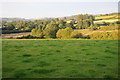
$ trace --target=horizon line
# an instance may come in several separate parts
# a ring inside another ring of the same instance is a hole
[[[95,15],[100,15],[107,14],[118,13],[119,15],[120,12],[111,12],[109,13],[104,13],[100,14],[98,13],[94,14],[86,13],[75,14],[67,16],[54,17],[44,17],[36,18],[32,18],[20,17],[0,17],[1,18],[17,18],[30,19],[38,19],[51,18],[57,18],[68,17],[78,15],[82,14]]]

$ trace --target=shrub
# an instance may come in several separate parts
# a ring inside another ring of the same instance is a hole
[[[38,29],[32,29],[32,33],[31,31],[32,35],[32,36],[36,37],[43,38],[44,34],[43,36],[43,32],[40,28]]]
[[[58,38],[62,38],[63,34],[62,35],[63,29],[59,29],[57,33],[56,34],[57,39]]]
[[[44,35],[46,35],[43,37],[48,38],[56,38],[56,34],[58,30],[59,29],[57,24],[48,24],[45,29],[44,31]]]
[[[71,38],[71,34],[73,30],[72,28],[68,27],[64,29],[59,29],[57,33],[56,34],[57,38],[63,38],[67,39]]]
[[[71,34],[71,38],[82,38],[83,36],[81,32],[77,31],[74,30]]]

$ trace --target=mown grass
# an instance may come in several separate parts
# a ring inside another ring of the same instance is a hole
[[[2,43],[3,49],[2,47],[3,55],[3,78],[114,78],[118,77],[118,41],[116,40],[7,40],[9,39],[1,41],[4,43]]]

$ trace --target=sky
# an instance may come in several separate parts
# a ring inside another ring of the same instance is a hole
[[[36,0],[4,0],[3,2],[2,0],[0,7],[1,5],[0,13],[1,15],[0,16],[3,17],[11,17],[28,18],[36,18],[53,17],[61,17],[74,15],[79,14],[104,14],[109,13],[118,12],[118,0],[101,0],[97,1],[93,0],[84,0],[84,2],[79,0],[38,0],[40,1]]]

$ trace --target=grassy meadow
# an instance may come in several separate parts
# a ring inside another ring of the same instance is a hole
[[[25,40],[17,40],[3,39],[2,42],[2,48],[3,68],[3,78],[117,78],[118,76],[118,40],[38,40],[31,40],[33,39]]]

